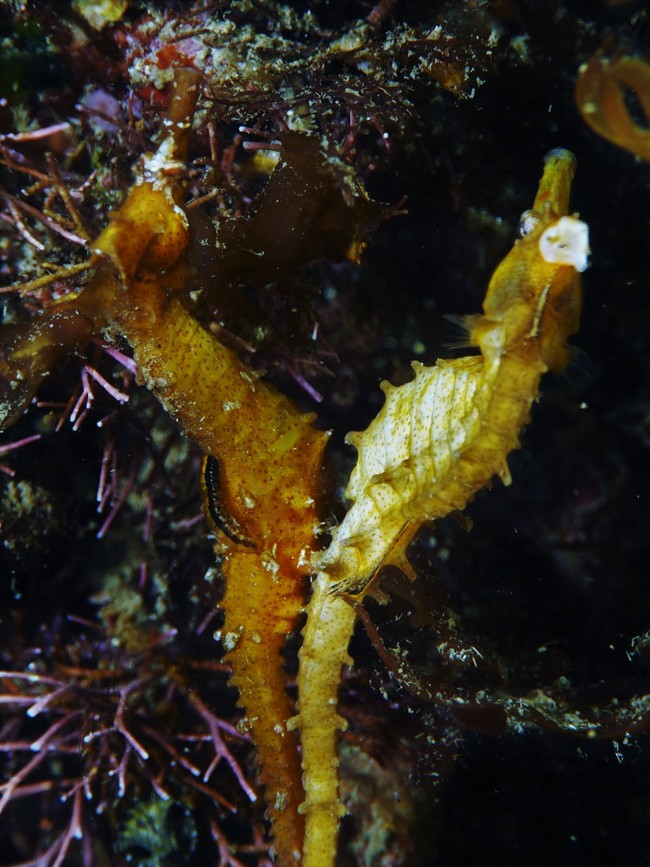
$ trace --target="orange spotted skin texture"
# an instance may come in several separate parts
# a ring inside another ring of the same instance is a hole
[[[578,329],[581,301],[579,273],[587,266],[588,240],[586,224],[568,215],[568,198],[576,161],[567,150],[550,151],[533,209],[522,217],[523,236],[494,272],[485,298],[483,315],[468,317],[466,324],[471,344],[477,346],[481,354],[453,360],[439,360],[431,369],[414,362],[414,380],[398,388],[384,382],[385,405],[366,431],[347,437],[359,454],[345,493],[352,504],[341,525],[333,529],[330,547],[313,559],[317,571],[300,653],[298,714],[290,723],[301,730],[305,825],[304,867],[334,867],[340,814],[337,773],[337,731],[345,726],[335,707],[342,666],[351,663],[347,648],[355,624],[355,610],[344,597],[347,593],[362,598],[383,566],[394,563],[410,574],[405,549],[423,523],[461,509],[497,475],[508,485],[507,455],[518,446],[521,429],[529,420],[530,406],[538,398],[540,378],[548,369],[561,370],[568,359],[566,339]]]

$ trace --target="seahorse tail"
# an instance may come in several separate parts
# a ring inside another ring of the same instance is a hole
[[[320,572],[314,582],[312,597],[307,610],[307,620],[303,633],[303,644],[300,654],[298,715],[289,721],[288,728],[299,728],[301,733],[303,780],[305,799],[299,810],[305,815],[305,839],[303,851],[303,867],[334,867],[336,856],[336,844],[340,819],[345,812],[339,802],[338,779],[338,731],[346,728],[346,722],[336,711],[342,666],[352,662],[348,652],[348,645],[354,628],[356,613],[347,602],[333,593],[333,585],[329,575]]]
[[[293,713],[292,703],[286,691],[286,678],[282,654],[288,633],[293,630],[304,601],[302,592],[295,596],[304,584],[302,577],[293,581],[287,576],[279,576],[277,581],[257,554],[238,551],[229,555],[224,564],[226,587],[223,606],[226,613],[222,637],[232,669],[231,684],[240,691],[240,706],[247,712],[242,723],[250,732],[256,746],[260,782],[264,785],[277,865],[285,867],[299,863],[305,821],[298,811],[302,798],[301,771],[298,753],[298,739],[295,733],[289,731],[286,722]],[[290,587],[295,587],[296,593],[288,592]]]

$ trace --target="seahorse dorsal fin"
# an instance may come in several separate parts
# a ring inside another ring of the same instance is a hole
[[[417,573],[407,556],[407,550],[408,544],[395,547],[388,556],[384,566],[392,566],[397,568],[411,581],[415,581],[417,577]]]

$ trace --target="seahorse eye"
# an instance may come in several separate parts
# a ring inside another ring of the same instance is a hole
[[[532,210],[526,210],[521,215],[519,223],[518,230],[520,237],[524,237],[529,234],[534,229],[538,222],[538,217],[535,216]]]

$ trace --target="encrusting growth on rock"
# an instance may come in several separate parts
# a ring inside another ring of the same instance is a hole
[[[568,214],[570,188],[576,161],[569,151],[557,149],[549,152],[533,208],[522,216],[522,237],[496,269],[488,287],[483,314],[466,318],[469,341],[481,354],[437,363],[431,369],[414,362],[415,379],[399,388],[383,382],[385,405],[366,431],[349,435],[348,442],[357,447],[358,459],[345,493],[352,505],[340,526],[334,528],[329,549],[313,557],[317,571],[300,653],[298,714],[290,723],[301,731],[306,822],[304,860],[305,867],[330,867],[335,863],[338,826],[343,809],[338,796],[337,732],[346,725],[335,709],[342,666],[351,663],[348,646],[357,614],[345,595],[352,594],[359,599],[372,590],[373,583],[382,567],[393,564],[411,574],[404,552],[422,524],[461,509],[497,475],[508,485],[507,455],[519,445],[519,434],[538,395],[540,378],[548,370],[561,371],[569,360],[565,340],[578,330],[581,302],[580,272],[587,268],[588,232],[586,224]]]

